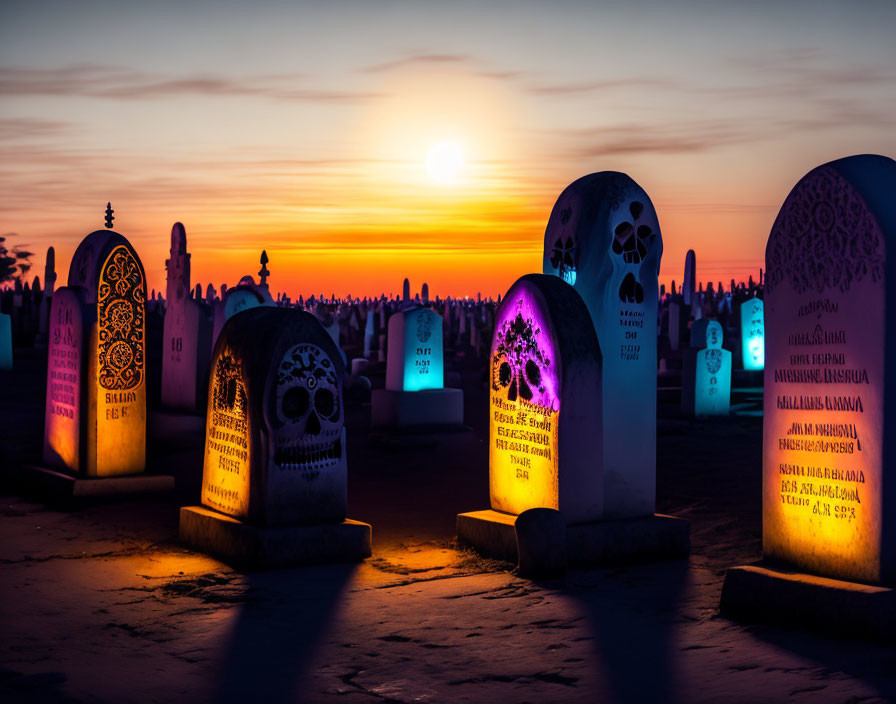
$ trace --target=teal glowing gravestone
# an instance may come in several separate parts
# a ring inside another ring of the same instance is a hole
[[[656,504],[656,434],[658,273],[662,251],[662,240],[656,212],[646,192],[625,173],[601,172],[582,177],[564,189],[553,208],[544,238],[543,273],[558,276],[574,287],[587,306],[603,357],[603,397],[594,401],[602,404],[605,504],[607,514],[616,518],[653,515]]]
[[[393,315],[389,322],[386,389],[396,391],[417,391],[429,389],[442,389],[444,385],[444,372],[442,334],[442,317],[431,309],[419,308],[407,312]]]
[[[717,415],[728,415],[730,408],[730,398],[732,359],[732,352],[722,349],[723,337],[723,329],[720,323],[714,320],[700,319],[693,324],[691,330],[691,346],[685,357],[682,381],[682,408],[685,412],[696,416]]]
[[[388,321],[387,362],[385,389],[374,390],[371,398],[372,424],[376,427],[397,429],[415,426],[461,426],[463,421],[463,390],[444,388],[444,357],[442,339],[443,322],[441,316],[430,308],[412,307],[394,313]]]
[[[740,317],[743,369],[750,371],[760,371],[764,369],[765,359],[765,339],[764,306],[762,299],[754,298],[741,304]]]
[[[0,370],[12,370],[13,366],[12,332],[11,325],[11,318],[8,314],[0,313]]]

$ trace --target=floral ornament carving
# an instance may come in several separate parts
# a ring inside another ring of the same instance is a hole
[[[139,263],[128,247],[120,245],[113,249],[100,271],[98,289],[98,380],[101,387],[108,390],[128,390],[141,385],[144,376],[145,326],[144,316],[145,296],[143,276]]]
[[[767,251],[767,290],[771,290],[784,281],[788,281],[796,293],[811,291],[820,293],[835,287],[845,294],[853,284],[870,277],[875,283],[884,279],[885,255],[880,228],[864,201],[851,185],[831,167],[820,167],[807,175],[787,199],[773,227]]]

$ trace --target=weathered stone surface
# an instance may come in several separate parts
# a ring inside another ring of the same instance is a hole
[[[798,572],[779,567],[759,564],[728,569],[722,592],[720,608],[722,614],[743,620],[776,623],[793,623],[832,633],[896,641],[896,589],[837,580]]]
[[[517,517],[514,525],[515,529],[519,571],[521,575],[532,577],[563,576],[568,570],[566,535],[566,525],[562,515],[557,510],[545,508],[535,508],[524,511]]]
[[[253,525],[200,506],[181,507],[179,533],[181,541],[191,547],[210,554],[236,566],[249,569],[261,569],[330,562],[355,562],[371,556],[371,525],[347,519],[341,522],[271,527]]]

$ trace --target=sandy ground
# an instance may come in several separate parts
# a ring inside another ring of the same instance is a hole
[[[691,560],[572,572],[563,580],[535,582],[515,576],[512,565],[482,560],[453,544],[455,514],[487,507],[486,390],[475,367],[465,369],[467,433],[397,439],[367,433],[369,407],[353,406],[348,416],[350,517],[374,524],[374,556],[360,565],[333,565],[244,574],[177,544],[177,507],[198,501],[201,437],[177,449],[153,443],[150,464],[178,474],[175,496],[68,508],[53,507],[4,489],[0,499],[0,691],[1,701],[139,702],[268,701],[323,702],[896,702],[896,649],[771,626],[744,626],[718,616],[718,600],[726,568],[760,558],[760,417],[693,423],[680,418],[673,404],[661,404],[658,425],[658,509],[692,521]],[[19,358],[15,374],[0,373],[0,468],[36,459],[42,433],[42,360]]]

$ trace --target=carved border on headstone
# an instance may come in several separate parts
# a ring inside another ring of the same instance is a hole
[[[869,275],[875,282],[883,278],[885,260],[882,235],[876,222],[863,201],[851,185],[831,167],[819,167],[806,176],[787,199],[772,229],[767,256],[767,290],[771,290],[785,279],[789,280],[794,291],[798,293],[814,290],[820,293],[827,288],[837,287],[843,292],[848,291],[852,283],[861,281]]]
[[[142,383],[144,371],[144,349],[145,343],[143,278],[138,261],[126,246],[120,245],[113,249],[100,272],[98,286],[98,381],[102,388],[109,390],[126,390],[135,388]]]

